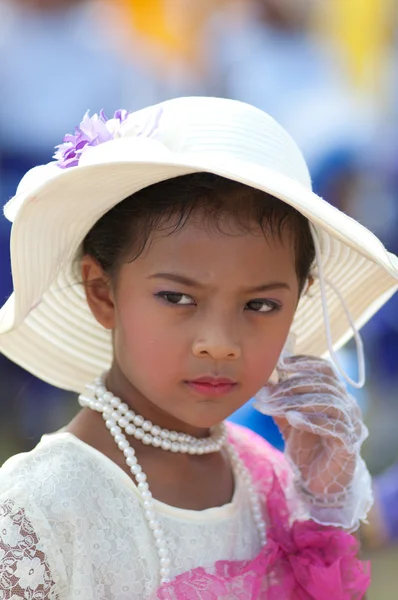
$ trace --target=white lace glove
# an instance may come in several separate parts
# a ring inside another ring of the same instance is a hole
[[[360,453],[361,446],[369,433],[362,420],[361,412],[354,398],[349,394],[330,363],[322,359],[308,356],[291,356],[278,363],[279,382],[262,389],[257,395],[254,406],[262,413],[273,417],[280,429],[285,441],[285,454],[293,469],[296,490],[307,507],[311,518],[321,524],[337,526],[354,532],[359,526],[360,521],[365,520],[373,501],[370,475]]]

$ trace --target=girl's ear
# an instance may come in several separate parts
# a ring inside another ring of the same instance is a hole
[[[314,277],[311,275],[308,276],[308,277],[301,293],[301,297],[302,296],[308,293],[314,282]]]
[[[115,313],[114,299],[110,279],[105,273],[99,263],[92,257],[86,254],[81,261],[81,273],[87,301],[91,311],[97,321],[106,329],[114,329]]]

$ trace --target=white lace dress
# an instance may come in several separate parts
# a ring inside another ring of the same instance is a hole
[[[144,516],[141,501],[133,481],[109,459],[71,434],[61,432],[44,437],[32,452],[11,457],[0,470],[0,600],[72,600],[122,600],[149,599],[155,594],[158,584],[159,564],[152,537]],[[232,502],[224,506],[200,511],[178,509],[157,501],[155,505],[170,549],[172,576],[199,566],[207,567],[221,559],[230,561],[254,558],[261,548],[250,509],[249,500],[242,482],[238,477]]]

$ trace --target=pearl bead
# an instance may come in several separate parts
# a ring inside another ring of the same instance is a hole
[[[156,546],[159,548],[166,548],[166,544],[164,539],[162,538],[156,538],[155,541]]]
[[[121,428],[125,428],[129,425],[129,421],[125,418],[127,417],[121,417],[118,422],[118,424]]]
[[[168,556],[168,550],[165,548],[159,548],[158,550],[158,554],[160,558],[163,558]]]
[[[122,440],[118,442],[118,446],[120,450],[124,451],[125,449],[129,447],[129,444],[127,440]]]
[[[158,437],[160,435],[161,429],[161,428],[155,425],[156,426],[152,426],[150,433],[153,435],[151,436]]]
[[[171,448],[171,442],[169,440],[165,439],[164,439],[161,444],[162,449],[166,450],[170,450]]]
[[[188,449],[188,453],[191,455],[195,455],[197,453],[197,449],[195,447],[191,446],[189,446]]]
[[[160,539],[163,538],[163,530],[159,528],[154,530],[153,529],[153,534],[156,539]]]
[[[134,433],[134,437],[139,440],[141,440],[144,436],[145,435],[142,429],[136,429],[136,431]]]
[[[157,520],[155,519],[148,519],[148,524],[149,528],[153,531],[157,531],[159,528],[159,524]]]
[[[126,462],[129,467],[131,467],[137,464],[137,458],[134,456],[129,456],[128,458],[127,456]]]
[[[168,439],[169,437],[169,432],[167,430],[163,429],[162,429],[160,433],[160,437],[163,439]]]
[[[128,435],[134,435],[136,429],[135,425],[129,423],[125,429],[125,430]]]
[[[162,558],[160,560],[161,567],[169,567],[170,563],[170,559],[166,557]]]
[[[125,415],[126,419],[128,419],[130,421],[134,418],[135,414],[132,410],[128,410]]]
[[[183,453],[187,453],[188,451],[188,446],[184,443],[180,443],[180,452]]]
[[[140,492],[144,491],[149,489],[148,483],[145,481],[140,481],[137,486]]]
[[[113,397],[110,402],[111,406],[113,406],[115,408],[119,407],[121,403],[121,400],[119,398],[115,397]]]
[[[115,443],[120,444],[118,443],[125,440],[125,438],[124,434],[120,433],[118,433],[114,435],[114,437]],[[111,432],[112,434],[112,429]]]
[[[177,440],[180,444],[183,443],[185,443],[186,439],[184,438],[186,437],[185,434],[179,433],[178,432]]]
[[[169,434],[169,437],[170,441],[174,442],[177,441],[178,435],[179,434],[175,431],[171,431]]]
[[[151,421],[147,420],[145,421],[144,421],[142,425],[142,429],[146,432],[147,432],[151,431],[152,427],[152,425]]]
[[[170,569],[166,567],[162,567],[160,570],[160,573],[161,577],[167,577],[169,575],[170,571]]]
[[[180,446],[181,445],[177,442],[173,442],[172,444],[171,442],[171,451],[175,453],[179,452]]]
[[[141,427],[144,421],[144,418],[142,416],[138,415],[136,415],[133,420],[134,424],[138,427]]]
[[[129,446],[124,450],[123,449],[123,453],[126,458],[133,456],[135,456],[135,452],[134,449]]]
[[[128,410],[129,408],[127,404],[125,403],[121,403],[119,406],[119,411],[120,411],[125,414]]]
[[[137,472],[136,478],[137,482],[142,483],[140,482],[145,482],[147,478],[145,474],[146,473],[140,472],[138,474]]]
[[[115,436],[116,434],[121,433],[121,428],[119,426],[115,425],[110,429],[110,431],[111,435]]]
[[[106,426],[109,430],[116,425],[115,421],[111,420],[113,419],[109,419],[107,420],[106,420],[105,424]]]
[[[146,491],[144,489],[141,495],[141,496],[143,499],[143,503],[142,503],[146,511],[147,510],[151,510],[153,506],[153,502],[152,498],[147,498],[144,492]]]
[[[102,395],[102,400],[107,403],[111,401],[113,397],[113,394],[111,392],[107,391],[103,394]]]
[[[148,522],[155,520],[156,518],[155,512],[152,510],[146,510],[145,513],[146,519],[147,517]]]
[[[162,441],[160,437],[154,437],[152,440],[152,445],[155,447],[160,447],[162,443]]]
[[[152,436],[149,434],[145,434],[142,439],[142,442],[146,445],[150,445],[152,442]]]
[[[111,418],[117,422],[118,422],[119,418],[120,419],[122,415],[117,411],[112,411],[111,416]]]
[[[149,489],[147,490],[142,492],[141,495],[144,500],[147,500],[152,499],[152,494]]]
[[[142,470],[141,466],[138,464],[134,464],[136,465],[132,465],[130,469],[131,471],[134,475],[138,475]]]

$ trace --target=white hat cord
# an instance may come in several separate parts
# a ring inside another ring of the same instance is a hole
[[[194,454],[203,454],[220,450],[224,447],[228,452],[235,477],[235,483],[240,477],[248,492],[251,511],[258,533],[261,546],[266,543],[266,526],[262,514],[262,509],[259,497],[249,472],[233,446],[227,443],[226,427],[223,423],[216,428],[217,432],[215,438],[200,439],[177,432],[170,432],[155,425],[136,414],[120,399],[107,390],[102,377],[97,379],[94,384],[87,384],[85,393],[79,396],[80,405],[101,413],[106,426],[118,447],[123,453],[130,471],[136,481],[137,489],[142,501],[145,518],[153,536],[159,559],[159,580],[162,585],[170,580],[171,561],[165,533],[156,515],[156,507],[147,481],[147,477],[138,463],[134,449],[130,444],[126,436],[132,435],[138,440],[147,445],[151,444],[160,449],[175,452]],[[154,439],[158,440],[154,445]]]
[[[314,243],[319,283],[320,287],[326,337],[329,352],[336,368],[345,381],[353,387],[359,389],[363,387],[366,379],[364,350],[362,339],[356,326],[346,303],[342,295],[335,285],[324,277],[321,253],[319,241],[315,229],[310,222],[311,231]],[[358,381],[353,380],[342,367],[334,349],[327,301],[326,284],[332,289],[341,303],[352,330],[356,345],[358,365]]]

